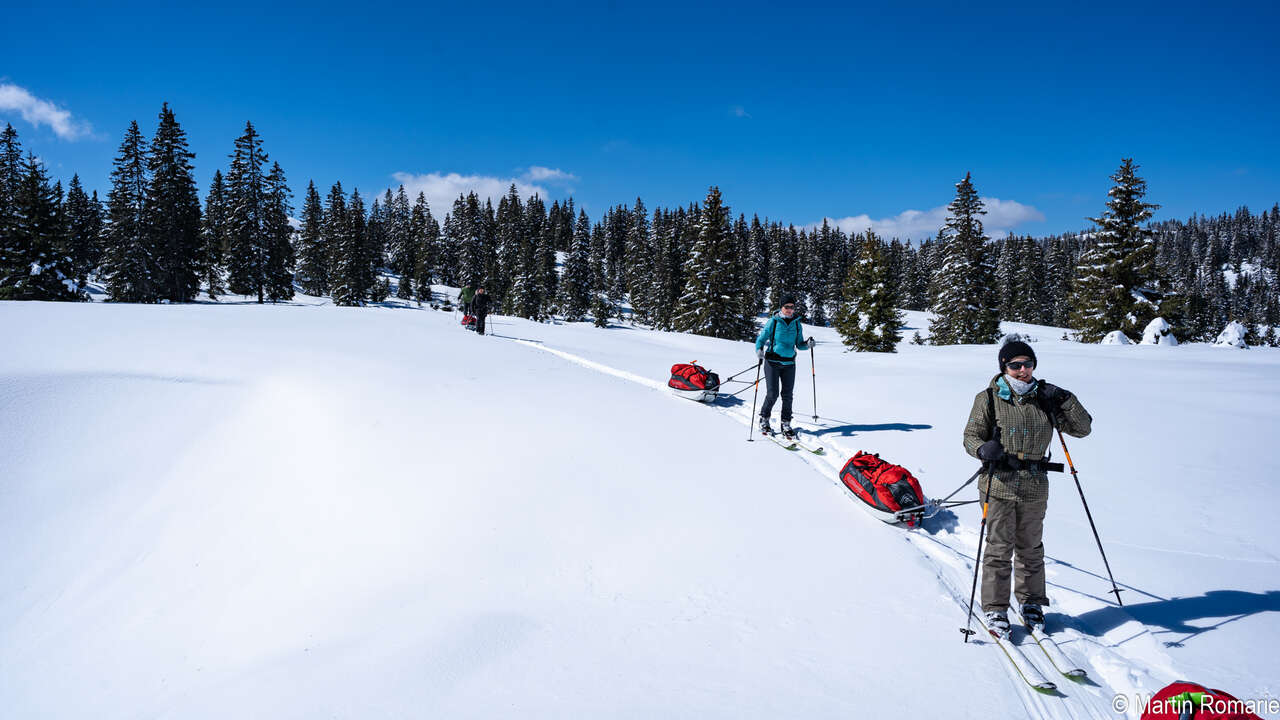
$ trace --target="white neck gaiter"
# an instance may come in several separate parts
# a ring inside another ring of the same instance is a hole
[[[1034,379],[1030,382],[1024,382],[1006,374],[1005,379],[1012,391],[1019,396],[1025,395],[1035,386],[1036,382]]]

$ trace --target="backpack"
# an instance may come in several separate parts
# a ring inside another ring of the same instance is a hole
[[[677,395],[702,402],[709,402],[716,398],[720,384],[719,375],[693,363],[683,364],[673,364],[668,385]]]
[[[1141,720],[1261,720],[1258,715],[1250,712],[1246,703],[1223,691],[1184,681],[1180,681],[1168,685],[1153,696],[1144,709]]]
[[[914,526],[923,514],[924,496],[918,481],[910,472],[901,466],[890,463],[873,454],[860,451],[849,459],[840,473],[841,480],[857,497],[872,508],[889,516],[881,519],[891,522],[905,521],[908,526]],[[898,514],[904,509],[918,509],[905,515]]]
[[[461,325],[469,329],[473,329],[477,322],[477,318],[469,314],[464,314],[461,320]]]

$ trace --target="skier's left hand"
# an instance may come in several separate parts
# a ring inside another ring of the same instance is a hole
[[[1041,381],[1040,386],[1038,391],[1044,400],[1047,407],[1051,414],[1055,415],[1060,411],[1063,404],[1073,396],[1070,392],[1060,387],[1047,382]]]
[[[806,340],[806,349],[813,349],[816,344],[816,340],[811,337]]]

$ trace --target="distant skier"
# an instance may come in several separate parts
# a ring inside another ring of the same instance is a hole
[[[773,405],[781,393],[781,433],[788,438],[795,436],[791,426],[796,350],[812,348],[813,340],[804,338],[801,321],[795,315],[795,298],[790,296],[783,296],[781,310],[767,321],[757,338],[755,345],[757,356],[763,362],[766,385],[766,395],[761,408],[759,424],[762,433],[771,434],[770,417]]]
[[[471,310],[476,319],[475,331],[480,335],[485,334],[485,325],[486,317],[490,310],[491,298],[487,294],[482,284],[476,288],[476,290],[471,302]]]
[[[1010,602],[1011,556],[1017,554],[1014,594],[1021,604],[1021,616],[1028,625],[1044,627],[1043,607],[1048,605],[1042,537],[1048,494],[1048,478],[1044,464],[1055,426],[1075,438],[1090,434],[1092,418],[1073,393],[1033,377],[1037,359],[1033,350],[1026,342],[1012,341],[1002,346],[998,352],[999,374],[993,378],[988,388],[976,395],[964,434],[965,451],[990,465],[979,480],[980,496],[987,501],[987,536],[983,559],[981,600],[988,627],[1006,637],[1010,628],[1007,612]]]
[[[459,297],[459,305],[464,315],[471,314],[472,304],[474,298],[475,290],[471,284],[469,284],[460,290]]]

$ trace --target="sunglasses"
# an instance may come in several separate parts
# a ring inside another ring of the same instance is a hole
[[[795,306],[792,304],[787,304],[782,306],[783,309],[795,309]]]
[[[1025,368],[1030,369],[1034,369],[1036,363],[1032,362],[1011,361],[1006,363],[1006,368],[1013,370],[1019,370]]]

